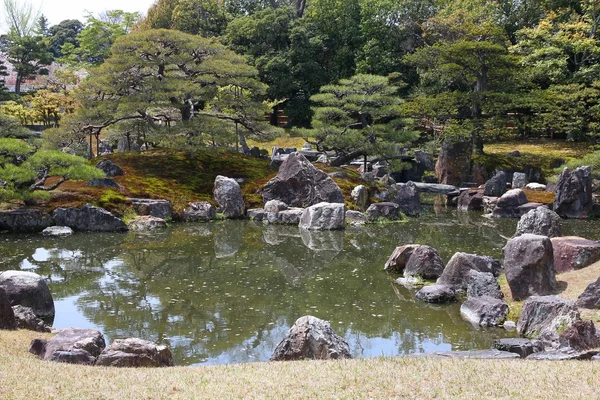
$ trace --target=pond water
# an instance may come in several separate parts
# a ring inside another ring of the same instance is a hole
[[[177,225],[157,233],[79,234],[66,238],[47,238],[40,235],[0,235],[0,270],[18,269],[35,272],[47,278],[55,300],[56,312],[54,328],[74,326],[101,329],[109,342],[115,338],[138,337],[167,344],[171,347],[177,365],[214,364],[265,361],[296,319],[306,313],[330,321],[335,331],[347,339],[354,357],[392,356],[437,351],[489,348],[494,338],[510,336],[504,329],[476,329],[461,319],[458,304],[437,306],[416,302],[413,291],[394,284],[394,276],[383,272],[383,265],[397,245],[409,243],[427,244],[437,248],[446,263],[456,250],[500,257],[507,238],[514,233],[517,220],[489,220],[477,214],[429,210],[426,216],[399,223],[381,224],[350,228],[343,232],[308,232],[287,226],[268,226],[248,221],[224,221],[211,223]],[[584,221],[564,223],[565,234],[577,234],[596,240],[600,239],[599,223]]]

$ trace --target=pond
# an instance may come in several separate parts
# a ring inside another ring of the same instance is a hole
[[[215,364],[266,361],[297,317],[309,314],[330,321],[334,330],[348,341],[354,357],[392,356],[437,351],[489,348],[494,338],[511,336],[503,329],[475,329],[460,318],[459,305],[430,305],[415,301],[414,292],[394,283],[396,277],[383,272],[384,263],[397,245],[409,243],[427,244],[438,249],[445,263],[457,250],[500,257],[507,238],[514,233],[517,220],[489,220],[478,214],[443,210],[436,213],[429,209],[427,215],[402,222],[349,228],[343,232],[309,232],[286,226],[267,226],[249,221],[224,221],[201,224],[177,224],[159,233],[79,234],[66,238],[50,238],[39,235],[0,235],[0,270],[18,269],[35,272],[47,278],[55,300],[56,312],[54,328],[74,326],[100,329],[109,341],[117,338],[138,337],[170,345],[177,365]],[[595,222],[571,221],[564,224],[565,234],[578,234],[600,240],[600,230]]]

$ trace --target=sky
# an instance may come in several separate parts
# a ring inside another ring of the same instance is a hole
[[[87,10],[98,16],[101,11],[119,9],[128,12],[138,11],[145,15],[146,11],[156,0],[30,0],[32,4],[38,6],[49,21],[50,26],[57,24],[66,19],[77,19],[84,23]]]

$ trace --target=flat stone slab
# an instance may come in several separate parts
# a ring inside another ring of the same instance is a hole
[[[515,353],[493,349],[486,350],[476,350],[458,351],[438,352],[419,354],[413,354],[408,357],[421,358],[442,358],[465,359],[520,359],[519,355]]]
[[[551,361],[574,360],[590,360],[594,357],[600,354],[600,351],[596,350],[592,350],[584,352],[570,352],[552,351],[548,351],[540,352],[529,355],[526,359],[529,360],[546,360]]]
[[[498,350],[505,351],[517,354],[522,358],[525,358],[534,353],[534,348],[533,344],[530,339],[522,338],[505,338],[495,340],[492,346],[493,348]]]
[[[415,182],[415,186],[420,190],[418,191],[425,193],[448,194],[458,190],[458,188],[452,185],[440,184],[427,183]]]

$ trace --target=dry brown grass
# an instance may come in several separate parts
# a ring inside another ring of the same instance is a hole
[[[514,360],[507,361],[394,358],[315,362],[262,363],[199,367],[179,367],[163,369],[124,369],[77,366],[40,361],[26,351],[29,340],[40,335],[32,332],[11,332],[1,331],[0,336],[0,397],[7,400],[18,399],[231,399],[239,398],[258,399],[294,399],[317,398],[321,399],[390,398],[459,398],[463,399],[506,398],[546,399],[553,398],[597,398],[597,377],[600,372],[600,363],[571,361],[553,362]]]

